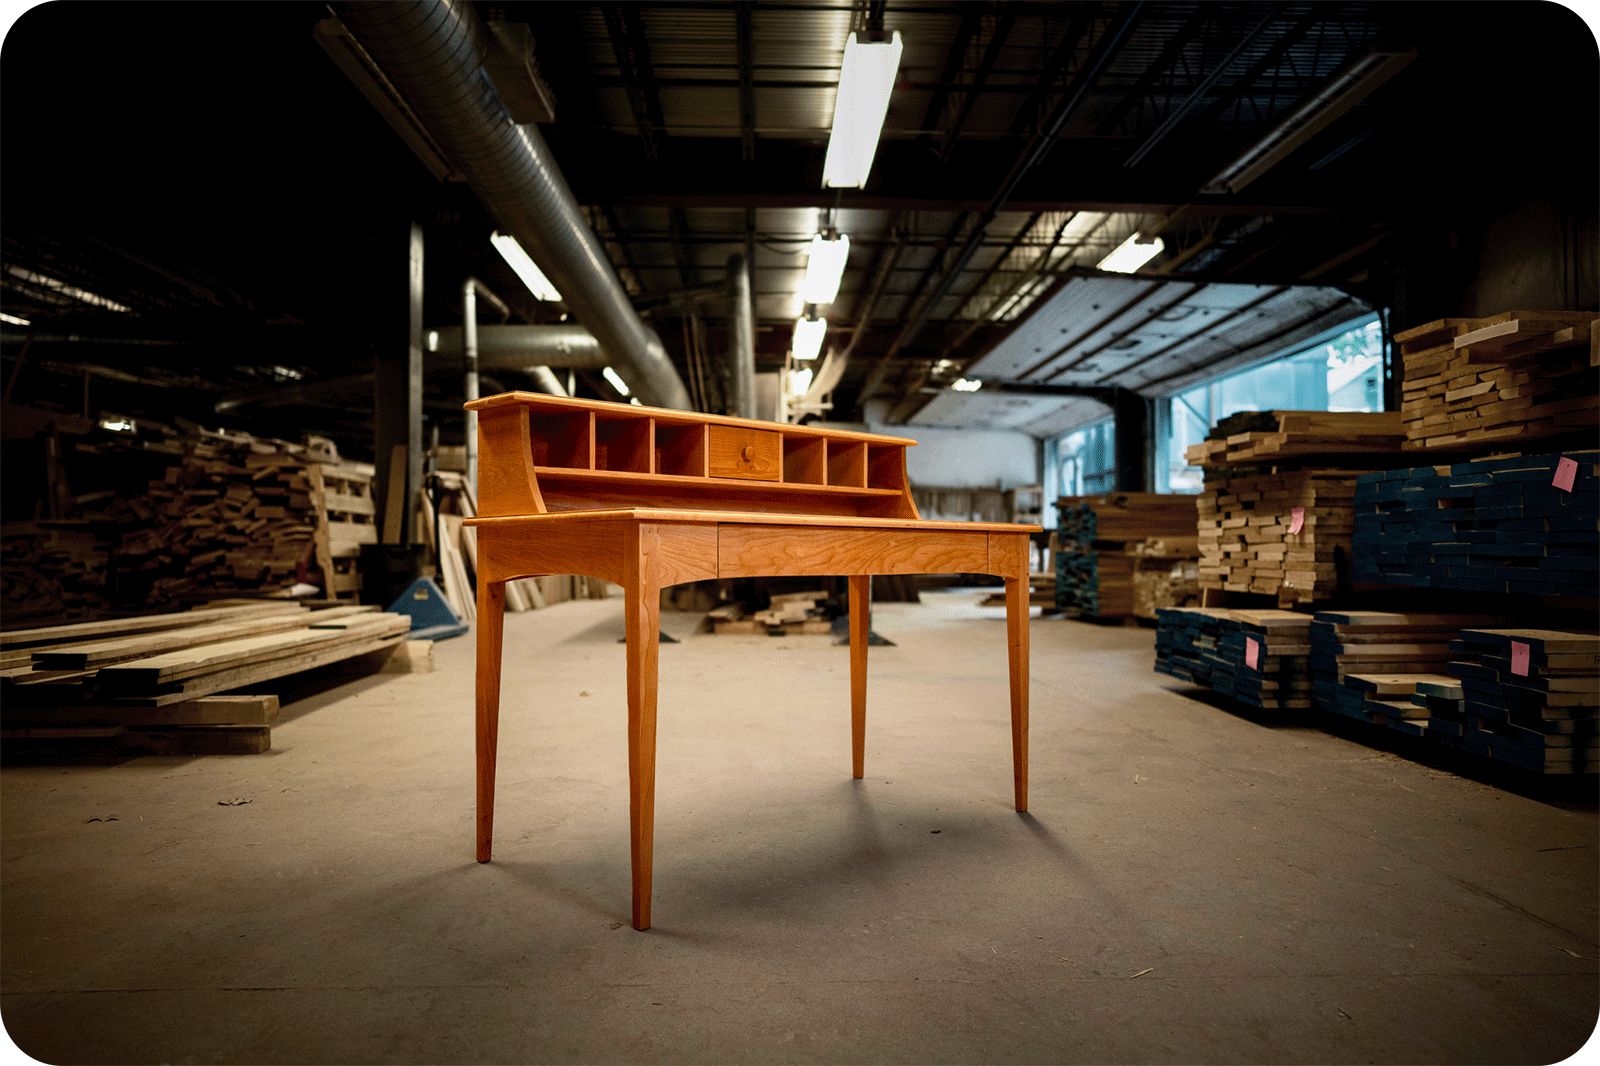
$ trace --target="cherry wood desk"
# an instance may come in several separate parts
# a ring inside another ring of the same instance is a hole
[[[906,478],[904,450],[913,440],[516,392],[472,401],[479,425],[479,517],[467,521],[478,529],[476,722],[478,862],[491,859],[505,581],[528,576],[577,573],[621,584],[625,597],[633,927],[650,926],[660,589],[680,582],[749,576],[844,575],[849,579],[853,776],[862,778],[865,733],[868,583],[872,574],[982,573],[1000,576],[1005,582],[1015,808],[1027,807],[1029,534],[1039,526],[920,520]]]

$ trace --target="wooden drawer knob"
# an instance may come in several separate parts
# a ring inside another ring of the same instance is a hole
[[[751,461],[754,457],[755,451],[754,447],[750,445],[746,445],[743,449],[741,455],[744,461]]]

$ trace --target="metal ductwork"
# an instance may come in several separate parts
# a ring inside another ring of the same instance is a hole
[[[557,325],[502,324],[477,326],[477,357],[481,368],[523,368],[538,365],[597,371],[612,364],[594,335],[582,326]],[[429,355],[460,356],[464,351],[464,332],[462,328],[451,326],[425,331],[425,350]]]
[[[734,253],[727,258],[727,294],[729,302],[729,362],[731,389],[731,414],[745,418],[756,418],[754,375],[755,345],[755,325],[750,276],[743,254]]]
[[[693,404],[659,337],[638,316],[536,126],[515,124],[484,69],[487,33],[468,0],[402,4],[384,0],[349,0],[334,6],[347,31],[395,88],[505,230],[512,234],[556,287],[573,316],[593,334],[635,396],[646,405],[689,410]]]

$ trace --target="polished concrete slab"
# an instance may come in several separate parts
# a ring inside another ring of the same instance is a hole
[[[11,765],[0,771],[0,924],[4,1026],[21,1050],[45,1062],[293,1063],[742,1062],[1557,1062],[1592,1034],[1597,1018],[1597,823],[1593,796],[1523,794],[1401,757],[1295,720],[1233,714],[1152,670],[1152,632],[1041,618],[1032,621],[1032,800],[1026,817],[1011,810],[1003,614],[964,592],[877,606],[873,626],[897,646],[872,649],[866,780],[850,779],[848,657],[827,638],[693,635],[694,616],[665,617],[682,643],[662,645],[654,929],[630,929],[621,602],[579,601],[509,617],[495,862],[473,862],[472,636],[439,643],[436,673],[304,685],[286,706],[267,755]]]

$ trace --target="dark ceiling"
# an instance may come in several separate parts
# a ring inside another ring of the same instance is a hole
[[[758,371],[783,365],[809,236],[830,221],[852,237],[851,262],[830,318],[830,348],[852,350],[828,418],[852,419],[870,394],[904,421],[1135,230],[1160,227],[1167,250],[1140,275],[1186,282],[1335,289],[1361,307],[1390,307],[1401,272],[1417,273],[1416,246],[1431,243],[1436,270],[1449,271],[1451,219],[1493,212],[1495,199],[1555,180],[1550,196],[1594,198],[1597,69],[1593,36],[1568,9],[1545,3],[961,2],[481,3],[482,17],[529,25],[556,116],[541,128],[618,274],[688,380],[691,348],[721,358],[726,302],[684,295],[722,282],[731,252],[754,259]],[[358,457],[370,449],[370,394],[267,407],[284,387],[364,373],[384,346],[404,343],[405,233],[413,220],[425,229],[425,325],[459,324],[461,278],[474,273],[506,299],[521,322],[559,322],[563,308],[532,299],[486,244],[493,220],[463,183],[436,180],[312,39],[327,5],[285,3],[50,3],[22,14],[0,57],[0,311],[29,323],[1,330],[10,402],[228,422],[277,436],[316,431]],[[904,36],[905,54],[877,160],[865,190],[822,190],[820,174],[844,34],[875,17]],[[1417,51],[1405,69],[1238,193],[1201,192],[1220,168],[1372,48]],[[447,438],[458,432],[459,376],[448,368],[429,378],[428,405]],[[714,376],[697,402],[718,411],[726,404]],[[521,374],[505,371],[484,389],[529,387]],[[579,391],[612,399],[602,378],[587,376]]]

